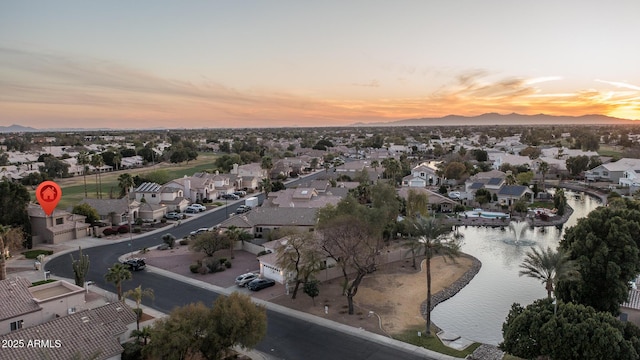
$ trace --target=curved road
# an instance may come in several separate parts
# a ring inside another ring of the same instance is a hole
[[[409,359],[429,359],[423,353],[419,354],[318,325],[281,312],[267,310],[268,330],[264,339],[255,348],[275,359],[305,359],[309,360],[338,359],[392,359],[396,358]],[[151,272],[140,271],[133,273],[133,279],[126,282],[126,289],[134,288],[139,285],[154,289],[155,297],[154,301],[143,300],[142,304],[168,314],[173,308],[200,301],[210,305],[220,294],[208,289],[186,283]],[[90,270],[86,278],[95,282],[98,287],[115,293],[115,286],[104,281],[104,275],[109,267],[118,261],[118,257],[135,249],[140,249],[161,244],[160,238],[165,231],[154,234],[140,237],[127,241],[83,249],[83,253],[89,255],[91,262]],[[178,239],[201,227],[211,227],[221,222],[225,216],[225,212],[220,208],[193,219],[169,230]],[[70,262],[70,257],[65,254],[49,260],[45,266],[52,275],[68,278],[74,278]],[[237,201],[228,205],[228,213],[233,212],[242,201]],[[310,178],[306,178],[290,183],[291,185]],[[78,258],[78,251],[73,251],[73,257]]]

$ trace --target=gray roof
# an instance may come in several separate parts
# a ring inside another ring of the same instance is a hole
[[[33,296],[28,289],[31,285],[31,282],[25,278],[18,277],[20,278],[11,278],[0,281],[0,305],[0,320],[4,320],[16,317],[25,314],[41,310],[41,307],[33,300]]]
[[[520,185],[506,185],[502,187],[501,187],[497,194],[499,195],[508,196],[521,196],[528,191],[528,187]]]
[[[128,212],[128,206],[129,204],[128,199],[124,198],[118,199],[100,199],[86,198],[81,201],[81,203],[86,203],[92,207],[97,211],[99,215],[104,216],[108,215],[109,213],[114,212],[117,214],[123,214]]]
[[[90,310],[81,311],[73,314],[54,319],[42,324],[25,328],[0,336],[1,340],[22,340],[26,342],[30,340],[38,339],[55,341],[59,340],[61,346],[56,347],[54,342],[50,348],[39,346],[30,347],[26,346],[18,349],[4,349],[0,353],[0,360],[27,360],[44,358],[54,360],[66,360],[78,355],[83,359],[88,358],[97,353],[96,359],[107,359],[117,356],[122,353],[123,349],[117,337],[128,329],[126,325],[136,322],[136,316],[132,309],[120,302],[116,302]]]
[[[241,216],[235,216],[222,222],[220,227],[227,227],[234,225],[239,227],[256,226],[313,226],[316,224],[317,210],[319,209],[311,208],[272,207],[266,208],[262,207],[258,207]],[[242,222],[246,225],[241,226]]]
[[[501,178],[496,178],[494,177],[489,179],[486,184],[490,186],[495,186],[500,185],[503,181],[503,179]]]
[[[474,189],[476,190],[484,187],[484,183],[480,182],[475,182],[471,184],[470,189]]]

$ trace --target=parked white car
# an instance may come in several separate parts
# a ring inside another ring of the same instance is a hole
[[[236,285],[243,287],[250,282],[258,278],[260,274],[252,273],[246,273],[237,277],[235,281]]]
[[[190,205],[189,206],[189,207],[195,209],[200,212],[205,211],[206,209],[206,207],[200,204],[195,203]]]

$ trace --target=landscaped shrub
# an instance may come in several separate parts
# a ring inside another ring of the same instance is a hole
[[[225,261],[224,266],[228,269],[232,267],[232,263],[229,261]]]
[[[161,221],[162,224],[164,224],[168,221],[166,219],[162,218]]]
[[[139,227],[134,227],[133,229],[133,233],[141,233],[141,228]]]
[[[53,254],[53,251],[49,250],[45,250],[35,249],[37,250],[32,250],[26,251],[22,253],[27,259],[36,259],[39,255],[43,254],[45,255],[49,255]]]
[[[118,232],[112,228],[107,228],[103,230],[103,234],[106,236],[114,235]]]
[[[209,272],[215,273],[216,272],[224,271],[225,269],[221,262],[217,259],[210,258],[206,259],[204,263],[205,267],[209,270]]]
[[[227,262],[227,259],[223,257],[224,258],[220,258],[219,260],[220,264],[225,264],[223,263]]]
[[[181,239],[179,242],[180,245],[189,245],[189,240],[187,239]]]
[[[128,233],[129,231],[129,226],[127,225],[122,225],[117,228],[117,232],[121,234]]]
[[[54,282],[59,280],[53,279],[48,279],[46,280],[42,280],[34,282],[33,282],[31,286],[36,286],[44,284]]]
[[[197,264],[191,264],[189,267],[191,273],[198,273],[198,272],[201,267],[201,265],[196,263]]]

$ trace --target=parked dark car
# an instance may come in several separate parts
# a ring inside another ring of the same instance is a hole
[[[240,197],[234,194],[223,194],[221,197],[221,199],[232,200],[239,200],[240,198]]]
[[[146,266],[145,260],[142,258],[134,258],[132,259],[127,259],[122,261],[122,264],[126,266],[129,270],[134,271],[143,270]]]
[[[245,213],[251,210],[252,209],[251,206],[244,205],[240,205],[236,210],[236,214],[240,214]]]
[[[260,278],[253,280],[246,285],[247,288],[253,291],[258,291],[265,288],[270,287],[275,285],[276,281],[271,279],[265,278]]]

